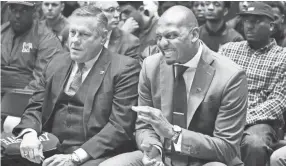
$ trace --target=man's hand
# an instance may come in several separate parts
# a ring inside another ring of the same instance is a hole
[[[130,17],[130,19],[129,17],[121,27],[122,30],[126,32],[132,33],[139,28],[139,26],[137,22],[133,17]]]
[[[142,161],[144,165],[145,166],[164,166],[164,162],[163,164],[162,159],[159,149],[158,149],[154,146],[150,144],[144,143],[142,143],[141,148],[142,149],[144,154],[142,160]]]
[[[42,165],[43,166],[75,166],[77,165],[73,163],[71,159],[71,154],[61,154],[57,155],[53,155],[53,156],[46,159],[44,161]]]
[[[23,139],[20,145],[20,152],[22,157],[27,159],[32,162],[36,163],[40,163],[42,162],[44,158],[43,153],[43,146],[39,140],[37,136],[37,133],[33,132],[28,132],[30,133],[26,133],[23,137]]]
[[[173,127],[162,113],[162,111],[158,109],[147,106],[134,106],[133,105],[132,110],[138,113],[138,119],[141,120],[146,123],[152,125],[153,128],[157,134],[163,137],[170,139],[172,138],[174,134]]]

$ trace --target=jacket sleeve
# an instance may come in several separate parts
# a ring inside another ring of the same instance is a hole
[[[42,131],[42,106],[44,99],[45,89],[46,85],[46,81],[43,75],[39,80],[38,84],[37,89],[33,94],[29,101],[29,102],[26,108],[25,109],[24,114],[22,115],[20,123],[12,130],[13,134],[16,135],[20,134],[20,132],[24,129],[30,128],[35,130],[36,131],[38,135],[40,135]]]
[[[130,47],[128,48],[127,49],[125,54],[124,55],[128,56],[135,59],[139,59],[140,49],[139,51],[140,47],[140,43],[139,39],[134,36],[133,41],[128,41],[126,42],[131,43]]]
[[[216,118],[213,136],[210,136],[184,129],[183,128],[182,135],[182,153],[196,158],[208,160],[213,161],[217,161],[222,162],[228,165],[232,165],[235,159],[236,161],[238,156],[240,156],[240,143],[244,128],[246,120],[248,88],[247,87],[246,75],[242,70],[231,77],[226,85],[222,94],[221,104]]]
[[[119,75],[115,76],[113,83],[114,88],[112,100],[112,108],[108,123],[101,130],[101,131],[92,137],[81,146],[91,157],[95,159],[101,157],[105,154],[113,151],[127,141],[130,141],[133,137],[134,128],[136,117],[136,113],[130,109],[131,107],[137,105],[138,91],[137,89],[138,85],[138,79],[140,70],[140,66],[138,62],[132,58],[129,63],[122,69]],[[117,63],[122,63],[121,61]]]
[[[141,144],[144,142],[145,143],[149,143],[153,145],[156,145],[162,148],[163,147],[159,136],[155,131],[151,125],[137,119],[135,128],[136,130],[136,142],[139,149],[141,148]],[[147,72],[146,68],[148,57],[147,59],[143,61],[143,64],[139,79],[138,94],[139,92],[138,105],[154,107],[153,106],[151,91],[151,86],[150,81],[147,77]]]

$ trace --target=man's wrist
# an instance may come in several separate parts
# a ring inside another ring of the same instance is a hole
[[[79,156],[74,152],[70,155],[70,158],[71,162],[75,164],[75,165],[79,165],[83,163],[82,162]]]

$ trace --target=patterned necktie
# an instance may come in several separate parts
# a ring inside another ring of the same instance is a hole
[[[186,129],[187,125],[187,96],[185,80],[184,81],[183,73],[189,68],[184,66],[178,65],[175,66],[176,75],[174,84],[173,95],[173,117],[172,121],[173,125],[176,125],[181,127],[182,128]],[[188,164],[188,157],[180,154],[175,154],[175,153],[171,155],[172,164],[175,166],[184,166]],[[172,143],[172,151],[175,151],[174,147]]]
[[[78,69],[71,83],[68,91],[68,95],[72,96],[75,95],[75,94],[79,88],[82,82],[82,78],[83,70],[85,64],[83,63],[78,63]]]

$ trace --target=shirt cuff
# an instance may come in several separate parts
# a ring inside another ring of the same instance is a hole
[[[161,159],[162,157],[163,156],[161,147],[157,145],[152,145],[158,149],[161,155]]]
[[[80,148],[74,151],[74,152],[79,158],[81,163],[83,163],[87,161],[88,159],[89,161],[90,156],[84,149]]]
[[[37,133],[34,129],[28,128],[27,129],[23,129],[18,135],[16,138],[16,139],[19,138],[28,133],[31,132],[35,134],[37,137]]]
[[[174,148],[176,152],[181,152],[182,150],[181,149],[182,137],[182,133],[180,133],[177,143],[172,143],[174,144]]]

